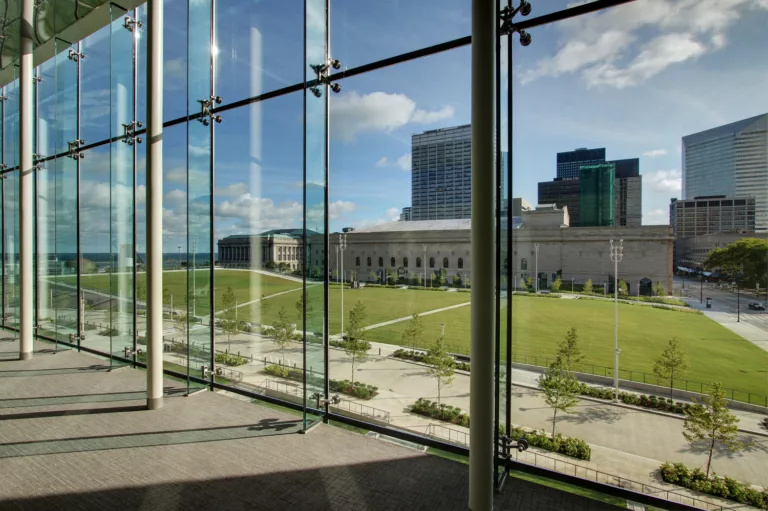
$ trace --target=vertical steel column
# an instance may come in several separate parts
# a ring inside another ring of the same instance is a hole
[[[494,0],[472,0],[472,11],[471,121],[472,127],[472,256],[471,339],[471,356],[473,367],[470,377],[470,407],[472,414],[470,433],[469,509],[473,511],[492,510],[494,481],[493,472],[494,365],[495,287],[495,196],[494,146],[495,82],[495,56],[497,25],[497,14]]]
[[[19,197],[18,206],[20,214],[20,224],[19,228],[20,246],[20,360],[32,359],[34,330],[33,249],[34,223],[33,215],[34,185],[33,150],[34,130],[34,111],[33,107],[34,93],[33,44],[34,5],[33,0],[23,0],[20,35],[20,79],[19,83],[20,99],[20,142]]]
[[[162,170],[162,157],[163,65],[163,0],[149,0],[147,4],[148,18],[147,114],[147,223],[146,227],[147,237],[147,348],[147,408],[151,410],[161,408],[163,404],[163,354],[162,350],[163,320],[162,300],[163,278],[162,256],[163,250],[162,227],[162,199],[163,193]]]

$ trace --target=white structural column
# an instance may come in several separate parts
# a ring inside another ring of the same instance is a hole
[[[20,238],[20,358],[23,360],[32,358],[35,328],[34,321],[34,280],[33,276],[34,266],[33,244],[34,226],[34,173],[33,162],[34,116],[33,40],[34,6],[33,0],[23,0],[20,34],[20,80],[19,84],[20,96],[20,145],[19,149],[20,159],[19,199],[18,203],[20,220],[19,232]]]
[[[147,406],[150,410],[162,407],[163,401],[163,376],[162,372],[163,358],[163,279],[162,198],[163,194],[162,173],[162,158],[163,64],[163,0],[148,0],[148,6],[147,113],[147,216],[147,300]]]
[[[472,198],[471,241],[472,245],[471,346],[472,370],[470,376],[470,408],[472,416],[470,427],[469,509],[473,511],[487,511],[493,509],[493,458],[494,380],[495,274],[495,153],[495,57],[497,14],[494,0],[472,0],[471,122],[472,126]]]

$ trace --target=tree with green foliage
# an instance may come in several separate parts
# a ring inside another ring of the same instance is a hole
[[[423,334],[424,328],[419,315],[414,313],[406,326],[406,327],[401,336],[401,341],[404,346],[409,346],[418,347],[420,343]]]
[[[557,412],[569,413],[574,409],[578,401],[578,394],[579,384],[574,375],[569,372],[562,359],[558,359],[551,364],[547,372],[539,377],[539,385],[544,394],[546,404],[553,409],[553,416],[552,435],[554,436],[556,429]]]
[[[343,348],[347,356],[351,358],[352,372],[351,382],[354,383],[354,374],[356,364],[364,363],[367,360],[368,352],[371,348],[371,343],[362,339],[364,331],[364,322],[367,314],[365,306],[361,301],[357,301],[349,314],[349,322],[347,330],[346,337],[343,341]]]
[[[593,292],[593,287],[592,280],[588,279],[585,283],[582,289],[582,292],[586,294],[592,294]]]
[[[660,281],[657,281],[657,282],[654,288],[654,295],[657,296],[666,296],[666,291],[664,287]]]
[[[459,273],[455,273],[453,276],[453,286],[459,288],[457,287],[461,287],[462,283],[461,275]]]
[[[703,264],[705,268],[712,270],[718,269],[732,276],[742,273],[744,282],[752,284],[757,282],[764,286],[768,272],[766,261],[768,257],[768,240],[755,238],[743,238],[724,247],[712,250],[708,255]]]
[[[277,266],[275,262],[273,261],[268,261],[265,266],[267,270],[273,271],[275,270]]]
[[[265,294],[262,294],[259,302],[261,315],[261,320],[262,324],[268,311],[270,309],[271,303]]]
[[[530,291],[534,291],[535,289],[533,276],[527,276],[524,280],[525,285],[528,290]]]
[[[556,293],[560,291],[562,285],[562,281],[560,277],[558,276],[552,283],[551,287],[551,291]]]
[[[284,306],[279,310],[277,320],[272,324],[271,337],[274,343],[277,345],[280,352],[282,354],[284,350],[291,342],[293,331],[293,327],[288,318],[288,314]]]
[[[236,335],[238,331],[238,326],[236,320],[237,310],[237,300],[233,288],[229,285],[222,296],[222,304],[223,308],[221,321],[220,324],[223,331],[227,335],[228,349],[231,349],[231,339],[232,335]]]
[[[690,366],[686,352],[681,348],[678,340],[673,337],[654,364],[653,371],[656,375],[665,380],[669,381],[670,392],[672,395],[674,381],[686,373]]]
[[[417,276],[417,285],[421,287],[422,285],[423,287],[423,282],[422,275],[420,272]]]
[[[619,297],[626,296],[628,295],[628,289],[627,284],[623,279],[619,279],[618,284],[618,289]]]
[[[470,277],[466,277],[465,279],[465,283],[464,284],[465,288],[470,288],[471,283],[470,281]]]
[[[436,279],[438,282],[440,287],[444,287],[446,285],[447,279],[447,272],[445,268],[442,268],[438,271],[436,271]]]
[[[188,327],[188,319],[185,313],[182,312],[174,316],[174,328],[179,334],[183,343],[188,341],[187,337]]]
[[[375,271],[370,271],[368,275],[368,281],[371,282],[377,282],[378,280],[378,276]]]
[[[397,282],[398,277],[396,271],[391,268],[390,268],[386,270],[386,272],[387,284],[392,285],[396,284]]]
[[[168,304],[170,305],[172,298],[172,296],[169,289],[168,288],[164,286],[163,289],[163,304]]]
[[[409,277],[408,284],[411,285],[413,284],[414,280],[414,272],[412,271],[409,272]]]
[[[579,341],[576,328],[571,327],[566,333],[565,339],[560,342],[556,355],[556,358],[562,362],[562,366],[566,371],[573,372],[575,367],[580,364],[584,357],[579,345]]]
[[[453,356],[449,354],[445,346],[444,336],[440,335],[435,343],[429,349],[424,361],[427,365],[429,374],[436,379],[438,387],[438,406],[441,402],[441,391],[443,386],[451,385],[455,378],[455,360]]]
[[[709,477],[712,458],[715,446],[719,443],[725,447],[731,452],[737,452],[746,446],[738,440],[738,427],[739,419],[729,411],[724,389],[720,383],[715,383],[707,394],[700,399],[694,398],[695,405],[686,408],[683,434],[687,441],[694,445],[704,439],[708,444],[708,458],[706,468],[706,477]]]

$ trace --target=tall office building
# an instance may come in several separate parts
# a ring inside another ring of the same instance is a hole
[[[401,220],[430,220],[471,218],[471,125],[460,126],[426,131],[412,136],[412,203],[409,217],[401,216]],[[502,152],[502,175],[499,185],[502,191],[502,199],[508,199],[504,176],[508,173],[509,157],[508,152]]]
[[[557,172],[556,177],[562,179],[575,179],[579,177],[579,173],[581,166],[597,165],[605,162],[605,148],[588,149],[586,148],[580,148],[573,151],[557,153]]]
[[[471,124],[455,127],[432,130],[412,135],[412,189],[411,220],[459,219],[471,217]]]
[[[757,231],[768,231],[768,113],[683,137],[682,142],[682,193],[685,200],[701,196],[725,196],[729,198],[742,198],[753,197],[755,201],[755,225]]]
[[[602,226],[614,226],[615,176],[615,164],[601,164],[600,165],[584,166],[580,167],[579,182],[580,225],[585,227]]]

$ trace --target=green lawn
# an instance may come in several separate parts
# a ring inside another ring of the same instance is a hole
[[[654,362],[670,338],[676,337],[689,355],[691,368],[684,377],[690,380],[704,382],[720,381],[724,386],[763,395],[768,394],[768,353],[704,316],[652,308],[648,306],[619,304],[619,338],[621,353],[620,367],[627,370],[652,373]],[[513,325],[513,350],[516,361],[522,361],[522,355],[539,356],[538,365],[544,365],[543,357],[552,356],[569,327],[577,328],[586,364],[613,367],[613,352],[614,304],[608,301],[552,299],[514,296],[512,309]],[[431,342],[439,335],[441,324],[445,324],[446,342],[468,353],[470,336],[469,329],[470,308],[468,307],[422,317],[425,328],[425,342]],[[368,340],[398,344],[407,323],[403,322],[371,330],[367,334]],[[502,332],[506,332],[506,316],[502,315]],[[621,372],[624,379],[629,374]],[[501,356],[507,356],[505,348]],[[746,401],[746,395],[739,398]]]
[[[257,299],[264,295],[268,296],[277,293],[301,288],[301,283],[278,277],[252,272],[217,269],[215,273],[215,284],[217,291],[215,295],[215,303],[217,309],[223,308],[222,299],[224,293],[228,287],[232,287],[238,302],[243,303]],[[163,274],[164,286],[174,298],[174,308],[179,309],[181,306],[179,300],[184,298],[188,283],[192,287],[192,275],[182,271],[168,271]],[[209,270],[204,269],[194,272],[195,288],[198,298],[196,310],[197,315],[208,315]],[[84,288],[110,292],[110,276],[103,274],[90,274],[81,276],[81,284]],[[57,278],[61,281],[74,286],[77,279],[73,276]],[[145,285],[146,273],[138,273],[137,278],[137,286]],[[118,276],[114,276],[112,280],[112,293],[117,295],[118,285]],[[166,304],[170,305],[170,300],[166,300]]]
[[[469,302],[471,297],[468,293],[450,292],[437,292],[384,288],[370,288],[354,289],[344,288],[344,301],[345,326],[349,319],[349,313],[357,301],[365,303],[367,316],[364,323],[369,325],[409,316],[414,313],[420,313],[444,307]],[[268,300],[269,304],[262,313],[262,304],[255,304],[251,307],[239,311],[237,317],[268,325],[274,322],[280,309],[285,307],[289,320],[299,322],[300,316],[295,306],[301,295],[297,292],[274,297]],[[307,304],[311,306],[312,313],[309,319],[309,331],[322,331],[322,313],[324,306],[322,286],[316,285],[309,288]],[[341,313],[341,289],[333,286],[329,291],[329,319],[331,336],[340,332]]]

